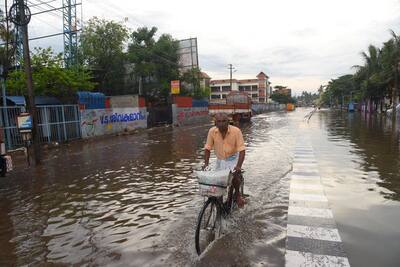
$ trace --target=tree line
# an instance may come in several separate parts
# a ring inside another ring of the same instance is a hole
[[[396,105],[399,92],[400,54],[400,36],[391,30],[391,38],[385,42],[379,47],[373,45],[369,45],[368,50],[361,53],[363,61],[363,65],[353,65],[354,73],[341,76],[330,81],[325,88],[321,87],[319,91],[323,91],[320,100],[321,104],[338,105],[343,105],[351,101],[362,103],[369,103],[377,110],[383,111]]]
[[[86,24],[79,36],[75,65],[66,69],[62,53],[55,53],[51,47],[45,48],[36,48],[31,51],[34,88],[36,95],[46,95],[62,97],[72,95],[79,90],[95,90],[108,95],[136,94],[140,93],[149,100],[155,102],[160,101],[165,102],[170,94],[170,80],[181,80],[181,94],[193,96],[197,98],[208,97],[210,89],[200,87],[200,69],[195,69],[185,72],[180,71],[178,48],[180,44],[169,34],[162,34],[157,36],[157,27],[142,27],[132,30],[120,22],[92,17]],[[26,95],[25,75],[22,67],[25,62],[14,62],[15,43],[13,29],[7,29],[3,19],[0,28],[0,40],[7,41],[12,45],[0,47],[0,65],[4,66],[8,94],[15,95]]]

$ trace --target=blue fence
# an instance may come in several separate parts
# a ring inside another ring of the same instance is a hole
[[[208,101],[204,100],[195,100],[193,99],[192,103],[192,107],[208,107]]]
[[[105,107],[106,98],[104,94],[102,93],[96,93],[88,92],[80,91],[82,92],[77,92],[79,105],[84,105],[85,109],[104,109]]]

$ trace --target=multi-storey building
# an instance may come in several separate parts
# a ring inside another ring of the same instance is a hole
[[[291,89],[284,86],[275,86],[273,92],[274,93],[285,95],[289,96],[290,98],[291,96]]]
[[[248,93],[251,98],[253,102],[262,103],[266,103],[271,93],[271,84],[269,81],[269,77],[265,73],[261,72],[255,77],[258,79],[244,79],[240,80],[236,79],[232,79],[232,89],[231,86],[231,79],[215,80],[211,80],[210,85],[211,89],[210,102],[219,102],[224,100],[228,94],[232,91],[240,91]]]

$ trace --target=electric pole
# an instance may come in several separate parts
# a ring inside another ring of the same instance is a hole
[[[5,0],[5,11],[6,29],[5,40],[6,38],[5,51],[5,62],[2,67],[2,75],[1,80],[2,84],[2,95],[4,111],[5,113],[7,109],[6,86],[6,80],[9,68],[11,64],[10,60],[11,58],[9,52],[9,37],[10,39],[9,32],[10,34],[9,25],[8,8],[8,4],[7,0]],[[8,116],[4,116],[4,121],[3,121],[5,129],[5,142],[7,146],[7,148],[10,148],[11,144],[10,143],[11,138],[10,137],[10,132],[8,128],[10,124],[9,125],[9,121]]]
[[[229,64],[228,70],[229,68],[230,72],[230,90],[233,91],[232,86],[232,74],[234,69],[235,69],[232,64]]]
[[[32,118],[32,135],[33,141],[34,157],[35,165],[40,165],[40,148],[38,130],[38,124],[33,88],[32,74],[29,50],[28,30],[27,26],[30,20],[31,15],[28,7],[23,0],[18,0],[15,10],[14,14],[16,15],[13,22],[21,27],[23,40],[23,48],[24,68],[26,76],[26,81],[28,94],[30,114]]]

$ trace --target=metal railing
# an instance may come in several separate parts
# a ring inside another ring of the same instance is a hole
[[[81,138],[80,119],[80,114],[78,105],[53,105],[51,106],[41,106],[37,107],[38,128],[38,132],[41,143],[64,142]],[[26,110],[22,107],[0,107],[0,129],[3,133],[3,135],[7,149],[14,149],[23,146],[23,142],[22,137],[17,127],[17,118],[20,113]]]

